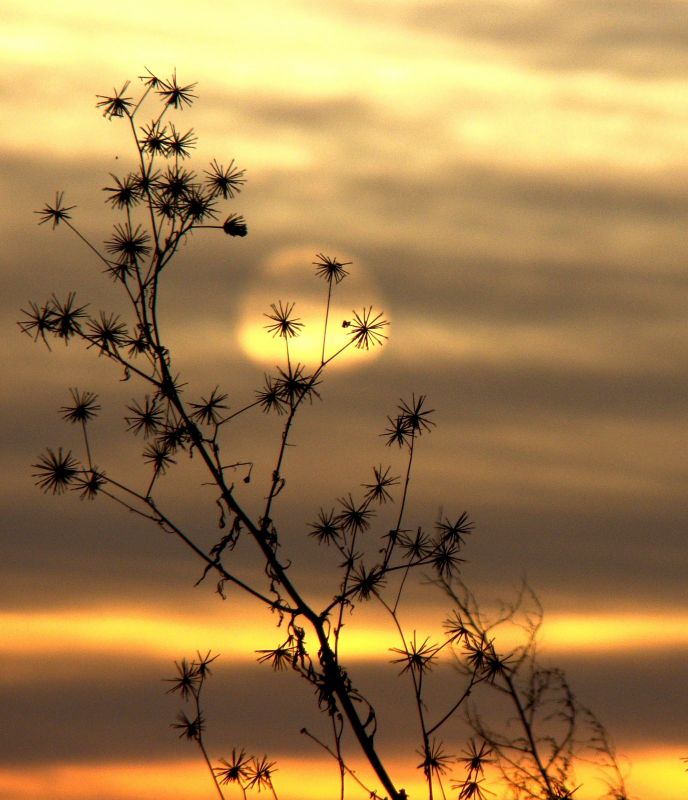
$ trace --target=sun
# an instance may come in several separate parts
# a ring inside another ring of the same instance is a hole
[[[268,315],[274,313],[273,304],[279,309],[290,308],[289,318],[298,324],[298,335],[288,339],[289,357],[293,363],[301,363],[313,368],[338,353],[331,363],[331,367],[354,367],[377,357],[382,348],[372,348],[364,353],[349,344],[351,340],[348,325],[356,312],[371,305],[378,311],[382,311],[381,294],[362,263],[349,257],[338,260],[354,262],[346,268],[350,274],[340,284],[333,285],[326,330],[325,324],[328,290],[328,282],[317,276],[314,264],[316,249],[304,246],[279,249],[267,260],[245,292],[241,305],[239,319],[239,343],[245,354],[252,360],[266,367],[284,364],[287,356],[285,339],[268,329],[275,323]]]

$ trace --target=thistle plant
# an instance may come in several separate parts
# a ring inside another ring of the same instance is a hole
[[[111,364],[138,392],[122,411],[127,434],[140,440],[147,478],[135,485],[102,464],[89,428],[103,404],[93,391],[73,388],[60,411],[65,421],[79,429],[83,445],[80,456],[63,447],[48,450],[32,465],[35,483],[49,495],[76,491],[84,500],[107,498],[178,538],[199,563],[199,584],[212,577],[218,595],[243,592],[276,618],[279,642],[256,652],[257,661],[277,671],[293,671],[313,688],[316,707],[326,716],[329,739],[301,727],[317,752],[328,753],[339,776],[339,796],[401,799],[408,796],[375,738],[381,722],[373,699],[362,692],[346,662],[345,639],[362,606],[373,603],[383,610],[399,643],[387,656],[413,706],[417,754],[408,753],[424,780],[427,797],[487,798],[492,771],[500,771],[515,797],[564,798],[574,793],[571,768],[581,746],[579,731],[580,708],[561,673],[539,668],[534,643],[538,623],[528,616],[522,645],[503,654],[460,575],[467,541],[475,527],[468,513],[459,507],[429,526],[412,525],[410,488],[419,448],[436,425],[427,395],[410,393],[388,416],[376,445],[393,464],[379,460],[357,491],[348,492],[317,510],[305,509],[299,537],[286,532],[279,505],[292,486],[287,487],[288,457],[296,424],[308,424],[308,406],[318,400],[331,365],[347,351],[365,352],[385,346],[390,326],[383,312],[365,304],[343,321],[333,322],[333,299],[341,282],[355,274],[354,264],[320,252],[308,267],[325,286],[319,357],[310,365],[295,359],[292,342],[304,331],[296,300],[277,298],[263,314],[264,335],[282,342],[283,360],[254,393],[234,407],[228,389],[210,379],[211,391],[184,383],[160,320],[160,286],[182,245],[196,248],[206,235],[222,235],[230,248],[249,233],[247,222],[239,212],[220,208],[238,198],[247,179],[234,160],[212,161],[197,172],[189,166],[198,136],[174,121],[196,101],[196,84],[180,84],[175,73],[167,80],[147,71],[136,98],[129,82],[96,102],[105,119],[129,126],[133,149],[133,168],[125,174],[111,175],[104,202],[120,217],[100,246],[82,233],[62,192],[37,212],[40,224],[67,231],[81,240],[127,305],[127,313],[93,312],[71,292],[27,305],[20,330],[49,347],[55,339],[69,346],[79,342]],[[215,658],[209,653],[180,661],[170,689],[188,705],[173,725],[180,737],[198,745],[217,797],[263,789],[277,796],[273,778],[277,766],[266,756],[249,756],[239,742],[230,754],[213,761],[208,744],[201,696]],[[179,523],[161,499],[161,486],[185,452],[196,460],[205,494],[211,485],[218,527],[212,547],[203,546],[201,534]],[[427,591],[444,591],[454,608],[438,640],[407,627],[402,599],[424,584]],[[251,416],[254,429],[271,416],[281,425],[272,463],[259,469],[242,455],[233,432],[239,419]],[[329,595],[323,603],[293,577],[292,562],[305,547],[326,549],[334,558]],[[510,699],[516,714],[506,733],[490,724],[470,700],[481,688]],[[261,508],[253,512],[247,492],[255,472],[263,482]],[[465,743],[448,740],[460,718],[474,728]],[[448,684],[440,707],[428,691],[439,672]],[[615,769],[613,753],[599,726],[594,741]],[[350,763],[362,754],[373,778],[362,778]],[[251,570],[234,557],[240,544],[251,551]],[[556,704],[559,727],[549,730],[548,703]],[[347,339],[334,345],[333,325],[340,326]],[[618,770],[613,784],[617,799],[623,797]],[[498,623],[513,619],[521,607],[518,603]],[[155,109],[145,122],[140,118],[151,106]],[[244,480],[231,480],[240,468]]]

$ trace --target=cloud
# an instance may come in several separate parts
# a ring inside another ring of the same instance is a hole
[[[528,2],[497,0],[483,3],[463,0],[449,4],[438,2],[409,2],[393,10],[381,3],[356,2],[338,10],[379,23],[403,26],[437,40],[450,40],[459,48],[481,45],[492,47],[495,55],[512,59],[536,69],[560,72],[581,71],[613,72],[625,77],[645,80],[681,78],[688,66],[688,37],[685,32],[686,5],[678,0],[624,0],[610,4],[601,0],[579,0],[573,5],[565,0],[535,0]]]
[[[135,653],[122,653],[119,658],[103,659],[82,656],[77,660],[45,660],[40,680],[15,688],[7,695],[5,713],[17,723],[2,749],[3,766],[103,760],[104,750],[109,761],[138,760],[143,752],[149,761],[165,758],[185,758],[191,755],[168,727],[183,704],[178,696],[166,695],[167,686],[162,679],[176,674],[173,663],[138,659]],[[298,732],[304,726],[327,737],[327,730],[308,685],[293,673],[278,673],[253,665],[241,665],[220,659],[206,688],[207,737],[213,754],[228,754],[232,746],[268,753],[272,757],[314,756],[310,742]],[[678,695],[671,692],[657,693],[657,685],[680,687],[685,653],[679,650],[659,656],[654,652],[617,656],[558,657],[554,663],[567,671],[577,697],[585,705],[592,705],[603,722],[611,717],[619,721],[610,732],[621,753],[650,739],[655,747],[674,746],[684,741],[680,718],[674,713]],[[383,750],[413,752],[417,746],[414,730],[406,722],[413,709],[413,698],[394,664],[356,665],[350,673],[357,686],[378,708],[381,727],[378,734]],[[461,681],[445,669],[428,683],[428,709],[445,708],[452,680]],[[490,692],[480,698],[490,708]],[[8,667],[21,669],[21,664],[10,660]]]

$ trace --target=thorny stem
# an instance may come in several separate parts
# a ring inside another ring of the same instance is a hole
[[[356,782],[369,796],[373,800],[382,800],[376,792],[368,788],[360,779],[354,770],[348,767],[339,754],[333,751],[325,744],[304,727],[300,731],[327,752],[334,759],[339,762],[340,769],[350,775]]]
[[[345,775],[346,775],[344,758],[343,758],[341,746],[341,737],[342,733],[341,726],[341,716],[337,714],[338,715],[331,715],[331,719],[333,731],[333,736],[336,748],[336,757],[338,764],[340,780],[340,800],[344,800],[345,792]],[[339,722],[340,727],[339,731],[337,726]]]
[[[81,424],[83,433],[84,441],[87,457],[88,466],[90,470],[93,470],[93,466],[92,461],[87,432],[86,421],[82,420]]]
[[[423,675],[422,670],[418,670],[418,675],[412,664],[408,670],[411,675],[414,689],[414,694],[419,720],[420,729],[423,742],[423,755],[427,759],[430,749],[429,732],[426,727],[423,709],[424,704],[422,698],[422,683]],[[376,592],[376,596],[383,606],[389,613],[399,634],[403,648],[407,649],[407,642],[395,608],[390,608],[381,596]],[[425,772],[428,785],[429,800],[433,800],[433,793],[432,772],[428,767]]]
[[[104,491],[111,498],[131,511],[155,522],[175,535],[200,558],[205,562],[208,569],[214,569],[225,580],[236,585],[261,602],[277,611],[289,615],[295,613],[295,609],[267,597],[254,589],[226,570],[219,561],[213,560],[206,552],[201,549],[177,526],[164,514],[159,510],[150,496],[144,496],[134,491],[106,475],[105,479],[111,484],[126,493],[130,494],[151,510],[152,514],[146,514],[115,495]]]
[[[520,723],[527,740],[527,745],[522,748],[516,748],[512,745],[506,745],[513,749],[517,749],[531,757],[548,793],[548,796],[554,796],[554,788],[547,768],[542,762],[533,732],[532,719],[529,719],[520,698],[519,692],[509,671],[505,670],[501,674],[506,686],[498,687],[496,683],[492,684],[505,694],[509,695],[516,709]],[[468,619],[472,628],[484,637],[489,627],[481,624],[479,612],[474,616],[466,602],[462,602],[451,589],[450,594],[457,603],[462,612]],[[502,752],[502,757],[514,767],[525,774],[534,781],[538,780],[537,776],[528,771],[521,765],[510,759]]]
[[[196,739],[199,747],[209,771],[212,777],[213,783],[221,800],[225,800],[223,793],[204,744],[200,722]],[[202,683],[197,691],[193,692],[196,710],[197,720],[201,721],[200,694]]]
[[[89,242],[74,225],[72,225],[68,219],[61,220],[67,225],[88,248],[92,250],[95,255],[109,267],[111,266],[110,262],[98,251],[96,247]]]
[[[427,730],[428,736],[432,735],[437,730],[450,718],[470,695],[474,685],[484,679],[477,677],[477,669],[474,669],[469,684],[459,698],[445,714],[441,719]]]
[[[339,642],[341,630],[343,626],[343,617],[346,601],[349,581],[353,567],[353,559],[357,535],[357,531],[354,531],[348,550],[344,549],[344,553],[346,560],[346,569],[342,585],[341,592],[337,601],[339,606],[337,623],[334,628],[335,644],[335,657],[339,657]]]
[[[553,794],[553,789],[548,771],[542,763],[536,742],[533,735],[532,726],[527,718],[517,690],[509,673],[505,672],[503,676],[504,680],[507,685],[509,693],[516,708],[520,720],[529,744],[529,751],[549,793]]]
[[[151,173],[153,165],[153,157],[151,156],[148,167],[146,167],[142,149],[137,136],[133,118],[138,107],[129,115],[128,115],[132,133],[135,142],[139,160],[142,177],[148,178]],[[153,205],[150,187],[146,185],[146,192],[147,200],[146,204],[151,218],[151,226],[154,236],[156,257],[160,251],[159,238],[159,232],[155,217],[153,210]],[[149,91],[150,87],[148,87],[145,94]],[[139,106],[143,100],[142,96]]]
[[[328,282],[328,291],[325,315],[324,323],[323,338],[321,360],[321,364],[325,364],[325,357],[326,341],[328,326],[332,289],[332,281],[331,278]]]
[[[409,455],[404,485],[396,527],[393,534],[397,536],[401,528],[404,514],[410,480],[411,470],[413,459],[415,439],[415,435],[412,434],[409,447]],[[386,568],[392,554],[395,542],[395,537],[390,537],[385,554],[383,563]],[[400,584],[395,602],[393,608],[394,612],[398,608],[403,588],[408,572],[406,572]]]
[[[261,403],[260,399],[259,399],[241,408],[235,412],[219,420],[216,424],[217,428],[234,418],[240,415],[246,411],[257,406]]]
[[[272,504],[275,497],[281,488],[281,467],[285,454],[290,431],[298,406],[298,402],[291,407],[282,432],[281,444],[278,455],[276,465],[273,471],[271,485],[263,515],[263,527],[266,531],[270,523],[270,516]]]
[[[138,101],[131,112],[129,114],[130,119],[132,119],[145,100],[149,93],[152,87],[153,86],[149,83]]]

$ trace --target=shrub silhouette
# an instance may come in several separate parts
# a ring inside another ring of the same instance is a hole
[[[245,183],[245,172],[234,163],[214,160],[198,174],[187,166],[197,139],[192,128],[182,133],[170,117],[193,106],[196,84],[180,85],[175,73],[166,81],[147,71],[138,98],[131,96],[129,83],[96,101],[105,118],[130,125],[135,160],[133,169],[105,186],[106,201],[121,217],[100,249],[81,233],[61,191],[38,212],[39,224],[68,229],[87,246],[128,303],[128,317],[109,312],[92,313],[72,292],[29,305],[19,326],[36,341],[81,342],[142,388],[123,413],[128,433],[143,440],[141,458],[150,472],[141,487],[116,478],[95,461],[89,426],[102,407],[92,391],[73,389],[61,416],[83,432],[83,454],[49,449],[33,464],[35,482],[47,493],[78,492],[83,499],[108,498],[179,538],[204,568],[199,582],[213,575],[219,595],[240,590],[277,617],[281,642],[256,656],[275,671],[292,670],[313,688],[318,709],[328,718],[332,736],[327,742],[304,727],[301,732],[332,758],[340,780],[339,794],[401,800],[407,796],[377,743],[378,716],[373,700],[361,693],[343,655],[343,642],[361,604],[376,603],[386,612],[399,644],[388,656],[415,706],[418,749],[412,765],[422,772],[429,797],[485,798],[505,781],[513,798],[567,798],[576,790],[573,768],[578,757],[593,758],[608,776],[608,797],[627,796],[608,736],[594,716],[578,702],[561,671],[539,665],[535,643],[541,612],[535,596],[525,586],[516,601],[494,619],[486,619],[459,573],[467,540],[475,528],[467,512],[458,508],[429,527],[408,528],[410,489],[415,453],[436,425],[425,394],[412,394],[398,403],[381,435],[400,466],[377,465],[361,491],[349,493],[317,511],[297,547],[327,548],[338,557],[327,603],[317,607],[292,576],[293,547],[279,528],[279,497],[286,484],[286,458],[295,420],[315,400],[330,365],[348,350],[368,351],[385,345],[389,328],[384,313],[364,305],[341,324],[347,341],[332,346],[332,298],[352,265],[320,252],[311,265],[315,279],[326,282],[319,360],[310,366],[293,359],[291,343],[304,329],[293,301],[277,300],[264,314],[266,334],[283,342],[284,360],[245,404],[233,411],[220,384],[202,395],[183,382],[159,323],[160,286],[181,245],[201,228],[232,238],[248,235],[247,221],[235,211],[220,217],[219,204],[236,199]],[[210,653],[179,661],[171,689],[187,704],[172,728],[199,746],[218,796],[264,789],[276,796],[274,763],[266,756],[248,755],[240,743],[229,756],[213,762],[206,747],[202,692],[216,656]],[[200,462],[219,512],[217,540],[208,550],[182,528],[156,498],[158,487],[184,451]],[[254,425],[260,424],[261,413],[279,418],[282,427],[259,514],[251,514],[242,493],[252,478],[253,462],[238,460],[230,430],[239,418],[254,414]],[[426,581],[432,575],[430,591],[443,591],[452,608],[438,640],[407,629],[399,604],[412,583]],[[262,578],[248,577],[231,559],[238,545],[249,541]],[[463,717],[474,732],[463,745],[441,737],[449,721]],[[483,690],[507,701],[506,716],[499,719],[472,700]],[[521,645],[499,650],[499,629],[516,625],[523,633]],[[443,664],[452,668],[442,672],[443,704],[440,708],[427,692]],[[370,766],[372,777],[363,779],[349,764],[356,747]],[[151,121],[140,125],[142,112],[157,103]],[[241,469],[244,478],[236,484],[228,478]]]

